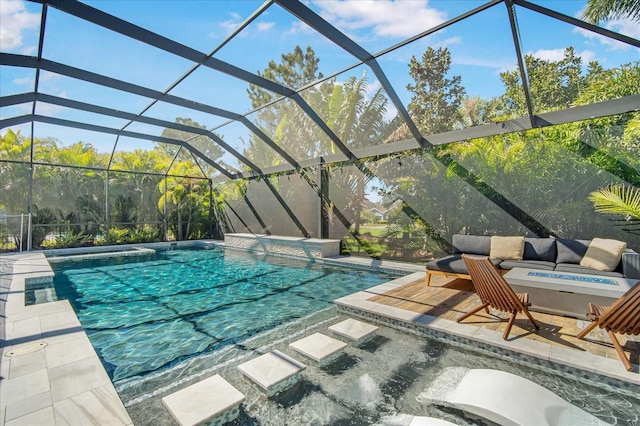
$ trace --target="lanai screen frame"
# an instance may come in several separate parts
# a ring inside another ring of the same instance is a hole
[[[42,5],[39,46],[36,56],[0,53],[0,65],[35,69],[34,91],[0,97],[0,106],[32,103],[32,113],[0,120],[0,129],[31,122],[31,142],[33,147],[33,123],[45,123],[115,135],[114,150],[120,137],[128,137],[179,146],[218,171],[220,176],[209,179],[210,183],[259,178],[278,173],[296,172],[306,168],[316,168],[335,163],[357,163],[367,158],[393,155],[432,146],[568,123],[640,110],[640,94],[546,113],[536,113],[534,110],[515,7],[523,8],[635,47],[640,49],[640,41],[524,0],[492,0],[393,46],[376,53],[369,52],[303,3],[296,0],[270,0],[263,3],[232,33],[210,53],[204,53],[77,1],[53,0],[27,0]],[[377,60],[382,56],[492,7],[501,5],[506,8],[528,112],[527,116],[496,123],[490,123],[437,134],[422,135]],[[351,66],[304,87],[294,89],[286,87],[216,58],[215,54],[275,4],[280,7],[353,56],[356,61]],[[46,35],[47,11],[50,7],[135,40],[193,62],[193,67],[162,92],[42,58],[43,45]],[[170,91],[199,67],[207,67],[268,91],[277,95],[276,103],[286,99],[293,101],[325,134],[339,150],[336,154],[302,160],[294,158],[246,118],[268,104],[242,114],[172,95]],[[361,65],[366,65],[372,70],[412,135],[411,139],[354,150],[350,150],[346,145],[313,110],[300,95],[302,91]],[[158,101],[214,115],[242,125],[285,159],[286,163],[275,167],[261,168],[231,146],[215,133],[216,128],[203,129],[148,117],[142,115]],[[40,71],[47,71],[151,99],[150,104],[137,114],[125,112],[103,106],[50,95],[39,91]],[[247,170],[229,170],[224,165],[210,159],[186,140],[178,140],[145,133],[128,131],[127,127],[134,122],[147,124],[186,132],[207,137],[238,160]],[[73,109],[128,120],[127,124],[120,129],[36,114],[38,101]],[[32,152],[29,164],[42,164],[35,161]],[[318,181],[320,185],[323,180],[320,174]],[[318,193],[324,193],[321,184]]]

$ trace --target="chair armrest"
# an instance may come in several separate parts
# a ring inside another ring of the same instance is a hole
[[[628,249],[622,253],[622,260],[621,258],[623,273],[626,278],[633,279],[640,279],[640,254],[632,250]]]

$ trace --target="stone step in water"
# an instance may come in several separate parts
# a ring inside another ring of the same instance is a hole
[[[350,318],[327,328],[336,335],[348,341],[355,346],[360,345],[374,337],[379,327]]]
[[[274,350],[242,364],[237,367],[240,372],[247,378],[254,383],[270,397],[288,388],[293,385],[298,381],[300,374],[307,366],[279,351]]]
[[[162,398],[163,403],[173,417],[181,426],[206,424],[217,426],[232,421],[238,417],[240,404],[244,401],[245,396],[219,375],[215,375],[187,387],[167,396]]]
[[[341,341],[325,335],[321,333],[315,333],[311,335],[290,344],[290,348],[301,354],[315,363],[320,366],[327,365],[341,355],[347,344]]]

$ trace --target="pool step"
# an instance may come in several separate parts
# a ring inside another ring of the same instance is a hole
[[[333,334],[348,341],[355,346],[361,345],[363,343],[374,337],[379,327],[350,318],[327,328],[329,329]]]
[[[314,363],[320,366],[326,365],[334,360],[342,354],[347,344],[341,341],[325,335],[321,333],[315,333],[290,344],[289,347],[309,359]]]
[[[247,378],[254,383],[269,396],[274,395],[288,388],[293,385],[298,381],[300,374],[307,366],[279,351],[274,350],[242,364],[237,367],[240,372]]]
[[[220,425],[232,421],[238,417],[240,405],[246,397],[219,375],[215,375],[162,398],[162,403],[181,426],[206,424],[211,425]]]

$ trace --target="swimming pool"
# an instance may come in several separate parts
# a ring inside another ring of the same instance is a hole
[[[285,293],[288,286],[294,295],[301,297],[308,293],[326,302],[321,307],[304,316],[300,312],[279,323],[268,323],[268,315],[261,315],[270,326],[248,321],[247,334],[233,339],[233,326],[225,339],[219,339],[201,352],[179,357],[155,369],[113,380],[115,386],[135,425],[174,425],[173,421],[160,401],[162,397],[214,374],[220,374],[248,397],[235,424],[243,425],[320,424],[342,425],[351,424],[407,424],[405,414],[433,416],[449,420],[459,425],[479,424],[476,419],[468,419],[463,413],[435,406],[423,406],[415,397],[427,388],[441,369],[450,366],[462,366],[470,368],[493,368],[518,374],[550,389],[568,401],[612,424],[627,425],[639,424],[640,398],[621,393],[611,388],[568,377],[559,372],[545,371],[496,358],[492,355],[391,329],[382,326],[377,338],[361,348],[348,347],[344,356],[325,368],[308,367],[296,387],[268,400],[237,371],[237,365],[270,350],[289,351],[289,343],[317,331],[326,332],[327,328],[343,319],[331,302],[345,293],[352,293],[379,283],[368,272],[349,270],[335,290],[314,284],[332,267],[303,263],[311,268],[306,281],[294,287],[276,272],[279,265],[288,265],[291,260],[273,257],[273,265],[254,265],[262,257],[239,252],[228,253],[199,250],[189,255],[188,251],[176,250],[138,259],[153,267],[156,273],[147,274],[133,262],[121,259],[110,265],[100,262],[74,263],[69,275],[83,276],[94,284],[85,299],[71,294],[80,308],[90,308],[92,300],[99,301],[106,297],[104,286],[112,280],[118,295],[114,304],[161,300],[169,296],[169,279],[175,280],[184,290],[177,295],[193,293],[202,297],[173,305],[176,311],[184,310],[185,316],[203,314],[197,301],[206,298],[206,289],[185,278],[190,264],[203,268],[217,256],[224,256],[240,265],[241,272],[222,273],[226,268],[218,268],[216,275],[225,276],[227,287],[234,276],[243,284],[255,277],[260,286],[275,286],[269,291],[275,295]],[[132,292],[121,286],[123,278],[130,275],[154,283],[157,294],[139,286]],[[141,324],[153,323],[154,309],[139,309],[130,319],[146,319]],[[149,352],[148,346],[156,346],[142,330],[136,350]],[[247,302],[243,314],[259,313],[266,306]],[[107,312],[117,320],[125,314],[112,305]],[[115,347],[121,346],[126,356],[135,356],[134,350],[128,350],[123,339]],[[158,264],[176,263],[161,275]],[[225,300],[222,292],[210,298],[209,303]],[[194,274],[201,280],[207,280],[212,273]],[[105,276],[91,276],[90,266]],[[108,334],[118,335],[117,328],[103,330]],[[270,272],[277,284],[270,284],[266,278]],[[177,336],[168,336],[167,344],[172,344]],[[369,282],[359,286],[360,275]],[[254,296],[268,298],[258,290]],[[251,268],[260,273],[246,275]],[[219,331],[224,333],[229,323]]]
[[[244,252],[215,249],[193,248],[157,251],[134,257],[114,257],[53,263],[55,298],[69,300],[108,373],[114,382],[167,367],[186,358],[217,350],[231,344],[236,344],[255,334],[327,307],[337,298],[393,279],[389,274],[328,266],[313,262],[280,257],[265,257]]]

